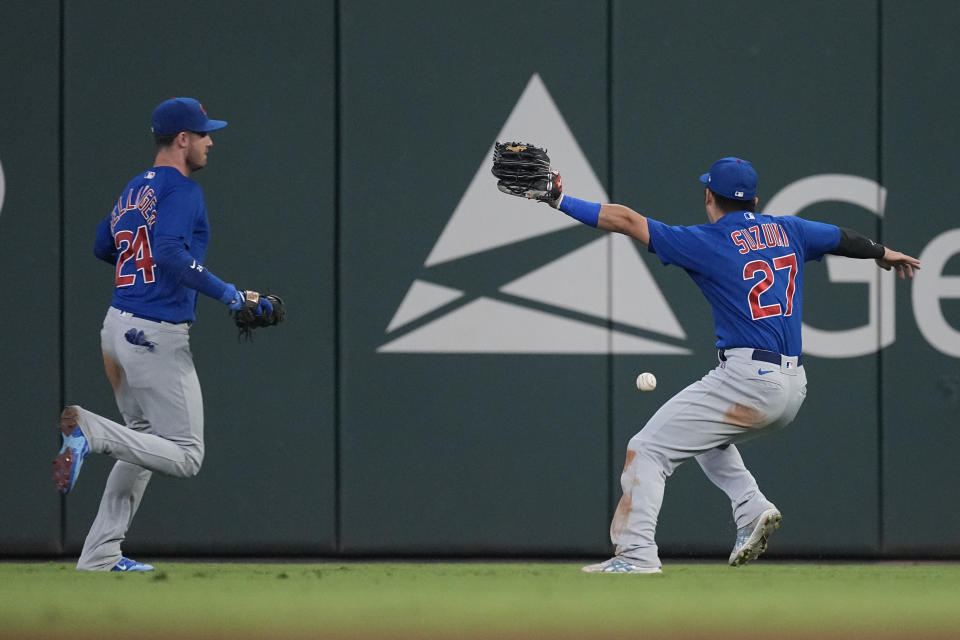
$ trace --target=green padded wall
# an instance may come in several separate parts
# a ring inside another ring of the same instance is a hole
[[[952,506],[960,500],[960,469],[954,460],[960,443],[960,359],[960,226],[953,202],[955,190],[954,167],[958,137],[953,107],[960,96],[955,80],[960,70],[960,49],[951,28],[960,18],[960,6],[952,2],[923,2],[910,6],[884,1],[883,54],[883,180],[890,190],[883,232],[886,241],[921,259],[923,269],[914,282],[898,291],[895,344],[882,355],[882,408],[883,520],[884,552],[893,555],[960,555],[960,515]],[[933,520],[936,526],[923,526]]]
[[[10,126],[0,129],[0,270],[9,293],[29,303],[29,329],[10,321],[1,334],[5,481],[0,489],[0,555],[76,555],[96,510],[111,460],[89,457],[77,488],[65,501],[50,487],[49,462],[57,446],[56,418],[64,401],[118,417],[99,354],[99,329],[112,292],[112,269],[92,257],[93,232],[125,183],[153,160],[148,116],[158,101],[189,94],[231,125],[215,135],[208,168],[194,177],[204,187],[213,233],[206,266],[230,283],[285,295],[288,321],[241,344],[223,305],[201,296],[191,344],[204,392],[207,456],[197,479],[154,478],[124,548],[132,554],[258,555],[604,556],[627,442],[666,399],[716,365],[709,308],[689,277],[626,238],[591,230],[546,207],[499,194],[488,168],[495,139],[546,145],[570,195],[618,202],[673,225],[705,222],[700,174],[722,155],[749,157],[759,169],[761,209],[850,226],[924,260],[917,280],[898,282],[866,261],[831,258],[807,265],[804,317],[808,397],[794,425],[739,448],[763,489],[785,514],[771,555],[783,557],[957,557],[959,470],[954,462],[960,401],[960,228],[952,209],[958,6],[946,0],[771,3],[633,2],[417,2],[415,7],[370,1],[171,2],[149,16],[130,2],[12,2],[0,5],[1,69],[9,81],[0,109]],[[669,480],[657,537],[664,557],[726,556],[734,533],[727,502],[691,461]],[[633,380],[642,370],[656,373],[659,387],[639,394]]]
[[[60,498],[50,482],[50,464],[60,440],[55,426],[59,411],[61,349],[60,344],[60,242],[59,71],[60,37],[56,2],[19,0],[0,4],[0,34],[6,53],[0,57],[0,74],[9,81],[0,96],[0,110],[8,126],[0,127],[0,276],[11,300],[25,301],[21,311],[7,315],[0,326],[0,353],[4,354],[0,381],[3,445],[3,479],[0,490],[3,514],[0,518],[0,554],[52,553],[61,550],[60,519]],[[22,71],[27,58],[34,71],[27,75]]]
[[[582,229],[571,229],[519,238],[507,229],[496,246],[469,230],[508,203],[489,174],[489,149],[525,94],[532,102],[520,108],[522,120],[530,117],[529,104],[547,106],[551,95],[589,157],[602,165],[606,150],[605,60],[606,12],[602,6],[547,2],[454,4],[423,2],[416,13],[403,5],[351,1],[342,5],[343,115],[341,242],[343,550],[352,553],[589,553],[604,545],[607,495],[607,367],[604,357],[516,354],[517,331],[504,317],[528,319],[538,308],[501,290],[506,284],[564,254],[585,240]],[[493,40],[507,36],[505,25],[537,23],[538,29],[526,30],[524,50],[544,52],[516,60],[517,48],[492,46]],[[434,309],[421,305],[417,287],[443,287],[459,296]],[[565,38],[577,38],[576,48],[556,46]],[[415,314],[398,314],[404,303],[414,303]]]

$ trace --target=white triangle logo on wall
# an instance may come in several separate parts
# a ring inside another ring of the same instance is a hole
[[[399,353],[636,354],[690,354],[689,350],[675,343],[687,337],[630,238],[612,233],[598,237],[584,229],[584,245],[500,286],[495,293],[478,294],[416,278],[386,328],[388,340],[377,352]],[[489,169],[494,146],[491,142],[473,178],[423,265],[426,269],[582,224],[548,206],[501,194]],[[561,170],[565,183],[581,199],[605,202],[608,196],[538,74],[533,75],[495,140],[532,142],[547,147],[552,163]]]

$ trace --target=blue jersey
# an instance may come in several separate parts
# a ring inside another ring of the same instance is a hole
[[[648,218],[650,237],[649,250],[657,254],[663,264],[674,264],[684,268],[700,288],[712,307],[718,348],[753,347],[793,356],[801,355],[801,331],[804,265],[806,261],[820,259],[839,244],[841,233],[838,227],[791,216],[777,217],[742,211],[728,214],[714,223],[691,226],[670,226]]]
[[[115,290],[112,305],[122,310],[151,318],[175,323],[194,321],[197,291],[180,283],[186,265],[202,263],[209,243],[209,224],[202,190],[198,184],[172,167],[156,167],[137,176],[127,184],[111,212],[98,226],[95,247],[96,256],[115,265]]]

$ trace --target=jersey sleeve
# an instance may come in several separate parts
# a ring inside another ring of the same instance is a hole
[[[155,261],[160,267],[169,271],[178,283],[220,300],[228,293],[233,294],[236,289],[229,286],[196,260],[187,250],[205,209],[201,188],[194,184],[184,184],[173,189],[158,202],[156,218],[153,233],[153,248]]]
[[[152,238],[153,255],[157,264],[172,273],[178,282],[183,274],[195,261],[192,255],[187,251],[192,237],[196,217],[203,204],[202,193],[199,188],[193,189],[192,185],[186,184],[177,186],[163,196],[158,203]]]
[[[703,252],[695,249],[702,246],[702,239],[699,234],[697,227],[677,226],[670,226],[647,217],[650,240],[648,244],[648,251],[656,254],[663,264],[672,264],[692,271],[701,272],[707,267],[708,258]]]
[[[97,228],[94,246],[94,253],[96,257],[111,264],[116,264],[117,252],[114,239],[110,229],[110,216],[106,216],[99,224]]]
[[[153,235],[155,242],[164,239],[174,239],[186,246],[190,244],[197,215],[203,210],[204,201],[202,191],[195,183],[184,183],[173,188],[158,201],[156,219],[153,230]]]
[[[781,219],[797,229],[802,240],[805,261],[822,259],[823,255],[831,251],[837,247],[841,238],[841,229],[835,225],[808,220],[797,217],[785,217]]]

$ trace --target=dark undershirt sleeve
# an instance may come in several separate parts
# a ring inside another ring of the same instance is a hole
[[[840,240],[836,248],[826,253],[854,258],[867,259],[877,259],[882,257],[885,252],[885,247],[851,229],[843,227],[839,227],[841,234]]]

